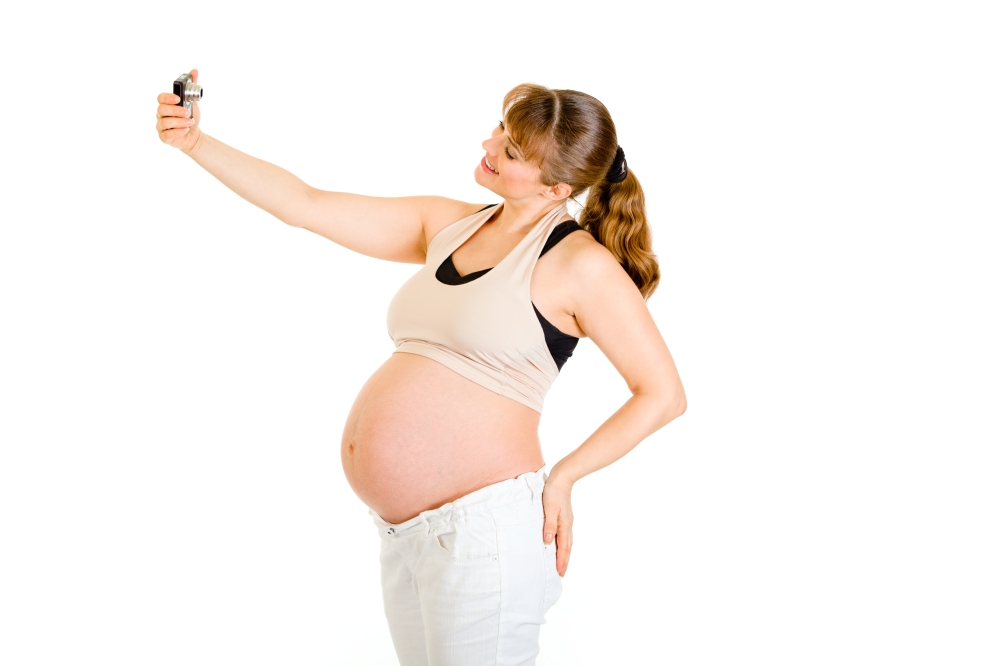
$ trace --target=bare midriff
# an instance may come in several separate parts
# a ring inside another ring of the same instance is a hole
[[[544,465],[538,433],[540,414],[526,405],[498,394],[462,376],[433,359],[416,354],[396,352],[368,379],[354,402],[346,421],[342,442],[342,462],[348,482],[361,500],[387,522],[400,524],[426,510],[436,508],[488,485],[540,469]]]

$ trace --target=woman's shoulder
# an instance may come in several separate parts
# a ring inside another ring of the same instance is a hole
[[[444,228],[450,225],[496,204],[478,203],[471,203],[443,197],[423,197],[424,201],[422,220],[426,238],[433,239],[436,234]]]
[[[581,263],[590,263],[596,261],[600,261],[601,257],[610,256],[610,252],[587,230],[580,226],[575,218],[562,220],[553,231],[550,242],[555,240],[550,251],[546,253],[558,257],[558,261],[568,266],[574,263],[578,268]]]
[[[621,264],[611,251],[594,237],[589,230],[567,223],[571,229],[564,238],[554,245],[546,255],[553,255],[551,262],[560,274],[569,278],[568,283],[574,285],[574,289],[590,290],[595,284],[615,285],[631,283]],[[622,280],[623,275],[627,280]]]

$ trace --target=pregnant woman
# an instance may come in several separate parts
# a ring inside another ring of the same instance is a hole
[[[559,597],[572,547],[571,489],[579,479],[618,460],[645,438],[684,412],[686,397],[672,358],[645,304],[660,280],[639,182],[629,169],[608,110],[596,98],[580,92],[525,84],[512,89],[503,99],[502,118],[485,141],[474,179],[500,203],[470,203],[433,196],[383,198],[315,189],[283,169],[243,153],[200,131],[197,102],[190,118],[170,92],[158,95],[157,128],[161,141],[183,151],[234,192],[289,225],[306,229],[349,249],[379,259],[423,265],[391,299],[387,322],[396,350],[362,387],[343,428],[342,461],[348,482],[370,511],[381,540],[383,606],[401,666],[518,666],[534,664],[543,616]],[[633,395],[587,439],[546,473],[538,430],[545,395],[582,336],[591,338],[623,377]],[[567,211],[567,199],[588,192],[578,222]]]

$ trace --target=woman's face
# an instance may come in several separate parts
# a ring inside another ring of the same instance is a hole
[[[541,172],[539,168],[525,161],[522,153],[507,133],[502,122],[493,129],[490,138],[484,141],[482,145],[486,153],[476,169],[475,177],[476,182],[506,199],[517,200],[532,198],[548,188],[541,182]]]

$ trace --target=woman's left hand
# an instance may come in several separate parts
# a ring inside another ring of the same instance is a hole
[[[551,544],[554,537],[556,545],[556,566],[559,576],[565,575],[572,546],[572,525],[573,519],[570,496],[572,485],[550,475],[544,486],[542,498],[544,515],[543,540],[546,544]]]

